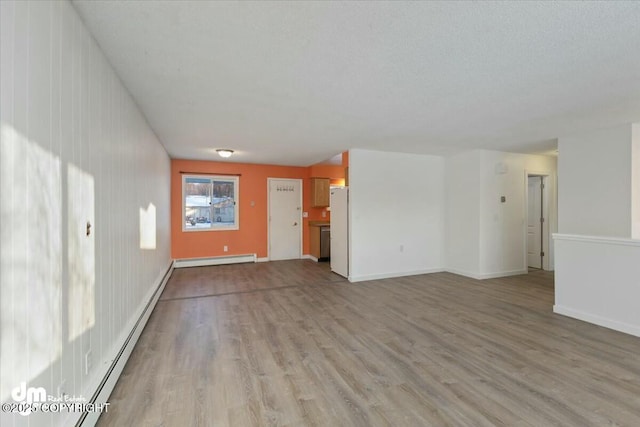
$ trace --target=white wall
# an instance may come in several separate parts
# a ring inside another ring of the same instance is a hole
[[[639,237],[638,226],[640,219],[640,190],[638,182],[640,178],[640,140],[638,124],[626,124],[559,140],[559,233],[555,240],[557,262],[555,282],[555,312],[640,336],[640,312],[636,303],[640,298],[638,260],[640,256],[640,240],[630,240]]]
[[[555,192],[556,168],[557,158],[550,156],[539,156],[481,150],[480,201],[480,278],[527,273],[526,246],[527,192],[527,173],[547,175],[546,181],[548,216],[551,232],[555,231],[556,213]],[[544,265],[548,269],[553,269],[553,253],[550,249],[550,233],[544,239],[544,250],[549,263]],[[506,203],[501,203],[501,196],[506,196]]]
[[[555,275],[556,283],[554,312],[572,317],[634,335],[640,337],[640,311],[637,306],[640,299],[640,288],[638,280],[640,276],[640,241],[628,239],[592,237],[560,234],[555,236],[557,267]]]
[[[473,150],[446,158],[446,238],[445,244],[446,252],[446,269],[455,273],[473,277],[479,273],[480,269],[480,203],[481,185],[480,181],[481,157],[481,151]]]
[[[549,226],[551,232],[556,230],[556,157],[538,156],[482,150],[475,150],[448,157],[447,162],[447,218],[447,253],[446,266],[449,271],[479,279],[527,273],[526,251],[526,209],[527,173],[547,175]],[[545,268],[554,269],[552,246],[548,235],[545,244],[545,251],[549,261]],[[501,196],[506,196],[506,203],[501,203]]]
[[[349,156],[350,180],[350,280],[355,281],[423,273],[442,270],[444,266],[443,254],[444,236],[444,157],[359,150],[351,150]]]
[[[556,232],[556,157],[539,156],[480,150],[467,151],[447,158],[417,155],[359,150],[351,150],[350,155],[350,263],[352,281],[444,270],[480,279],[526,273],[526,207],[527,173],[547,175],[549,222],[549,232]],[[549,262],[546,267],[553,270],[553,249],[548,236],[544,245]],[[506,203],[500,203],[500,196],[506,196]]]
[[[558,229],[560,233],[596,236],[631,237],[632,233],[631,204],[631,188],[632,160],[631,144],[632,128],[630,124],[599,130],[575,136],[560,138],[558,142],[559,150],[558,206],[559,220]]]
[[[90,398],[147,300],[170,263],[169,216],[170,166],[168,156],[69,2],[1,2],[0,7],[0,118],[1,133],[0,148],[1,310],[1,397],[7,402],[10,390],[24,380],[32,387],[43,387],[53,396],[62,382],[67,394]],[[26,417],[1,414],[1,425],[69,425],[64,415],[34,414]],[[89,373],[85,374],[84,357],[90,349],[93,357]],[[86,221],[92,223],[91,236],[86,236]],[[142,234],[141,227],[151,227]]]
[[[632,124],[632,189],[631,187],[632,195],[632,238],[636,239],[640,239],[640,123]]]

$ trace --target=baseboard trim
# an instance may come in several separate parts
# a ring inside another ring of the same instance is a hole
[[[479,274],[477,278],[480,280],[507,277],[511,276],[527,274],[528,270],[526,269],[524,270],[516,270],[501,272],[487,273]]]
[[[300,259],[308,259],[313,260],[317,262],[317,259],[311,255],[309,254],[304,254],[302,255],[301,255]],[[271,261],[269,257],[266,257],[262,258],[256,258],[255,262],[269,262]]]
[[[451,268],[448,268],[443,271],[450,273],[478,280],[480,280],[480,276],[475,273],[469,272],[464,270],[460,270]]]
[[[482,280],[520,275],[528,273],[528,270],[515,270],[502,272],[488,273],[479,274],[455,269],[448,268],[444,270],[444,271],[478,280]]]
[[[166,285],[175,267],[175,261],[170,261],[168,266],[164,273],[159,276],[159,281],[156,279],[157,284],[146,304],[143,304],[136,321],[129,332],[125,337],[117,352],[114,352],[113,360],[97,387],[88,403],[99,405],[106,403],[118,380],[142,332]],[[75,424],[76,427],[85,426],[94,426],[97,422],[101,412],[96,411],[94,412],[85,412],[81,414]]]
[[[382,273],[376,274],[355,276],[351,275],[347,278],[351,282],[359,282],[363,281],[376,280],[401,277],[410,276],[443,272],[444,270],[440,268],[432,268],[434,269],[414,270],[415,271],[398,272]]]
[[[224,265],[228,264],[247,263],[252,263],[257,262],[256,254],[246,254],[244,255],[236,255],[216,257],[198,258],[176,259],[175,261],[174,268],[180,268],[202,266]]]
[[[611,319],[577,310],[557,304],[553,306],[553,312],[557,314],[573,318],[624,333],[638,337],[640,337],[640,326],[630,324]]]

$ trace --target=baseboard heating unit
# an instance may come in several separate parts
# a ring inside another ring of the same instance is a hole
[[[244,255],[238,255],[215,257],[203,258],[175,259],[174,268],[180,268],[202,266],[208,266],[243,263],[256,263],[256,254],[248,254]]]

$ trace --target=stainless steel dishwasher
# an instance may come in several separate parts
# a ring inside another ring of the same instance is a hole
[[[330,226],[320,226],[320,257],[317,261],[325,262],[330,260],[330,246],[331,248],[330,239]]]

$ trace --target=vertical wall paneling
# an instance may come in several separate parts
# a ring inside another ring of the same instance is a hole
[[[0,398],[11,402],[10,390],[24,382],[29,386],[46,388],[47,394],[56,395],[61,385],[65,393],[90,399],[170,263],[170,162],[166,152],[69,2],[1,1],[0,6],[0,226],[0,282]],[[79,414],[32,414],[27,417],[1,413],[0,425],[56,426],[73,424]],[[139,238],[142,234],[151,237],[144,246]],[[90,364],[87,374],[86,355],[91,351]],[[86,236],[87,222],[91,222],[91,234]]]

